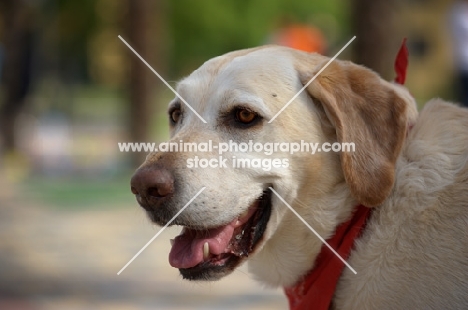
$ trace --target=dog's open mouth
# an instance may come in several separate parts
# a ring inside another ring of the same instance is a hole
[[[186,227],[182,230],[181,234],[172,241],[172,247],[169,257],[170,264],[174,267],[179,268],[180,272],[185,279],[194,280],[216,280],[230,273],[239,265],[243,258],[249,256],[262,238],[266,228],[271,212],[271,190],[266,190],[246,211],[231,222],[226,225],[214,228],[203,230],[190,229]]]

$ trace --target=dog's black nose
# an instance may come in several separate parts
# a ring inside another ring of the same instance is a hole
[[[142,167],[136,171],[131,180],[131,191],[136,197],[141,206],[147,210],[149,210],[158,207],[163,201],[174,193],[174,177],[167,169],[160,167]]]

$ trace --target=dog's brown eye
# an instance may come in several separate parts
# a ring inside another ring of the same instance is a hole
[[[236,120],[244,124],[248,124],[252,122],[257,118],[257,114],[253,112],[246,109],[237,109],[236,112]]]
[[[172,122],[177,123],[179,121],[181,114],[181,113],[180,109],[177,108],[173,110],[170,113],[170,117]]]

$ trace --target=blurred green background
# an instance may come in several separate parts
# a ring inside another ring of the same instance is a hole
[[[354,35],[358,37],[340,57],[368,66],[390,81],[394,79],[393,64],[402,39],[407,36],[410,56],[407,86],[421,107],[428,98],[437,97],[455,100],[449,13],[453,1],[443,0],[386,1],[382,0],[228,0],[80,0],[0,0],[0,309],[262,309],[282,309],[287,305],[280,291],[261,290],[243,270],[218,284],[196,285],[181,281],[167,263],[168,246],[162,243],[177,232],[170,230],[157,241],[120,276],[115,274],[158,230],[145,219],[129,190],[129,177],[146,156],[142,153],[119,153],[117,142],[140,141],[160,142],[168,138],[166,107],[173,95],[116,36],[121,35],[172,85],[210,58],[233,50],[278,42],[278,32],[292,25],[308,27],[320,33],[322,53],[332,56]]]

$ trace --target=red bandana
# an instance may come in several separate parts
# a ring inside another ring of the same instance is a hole
[[[327,247],[323,245],[320,253],[316,260],[314,267],[305,278],[300,281],[293,286],[285,289],[285,292],[288,298],[289,304],[291,310],[304,310],[308,309],[321,310],[325,310],[329,309],[338,281],[345,266],[341,260]],[[327,242],[343,259],[347,259],[352,249],[355,240],[363,229],[371,209],[363,206],[359,204],[352,218],[348,221],[342,224],[337,228],[334,236],[330,238]]]
[[[409,53],[406,44],[407,39],[405,37],[402,42],[402,44],[395,60],[394,68],[396,73],[396,75],[395,82],[402,85],[405,83],[406,77],[406,73],[408,65],[408,61]]]

